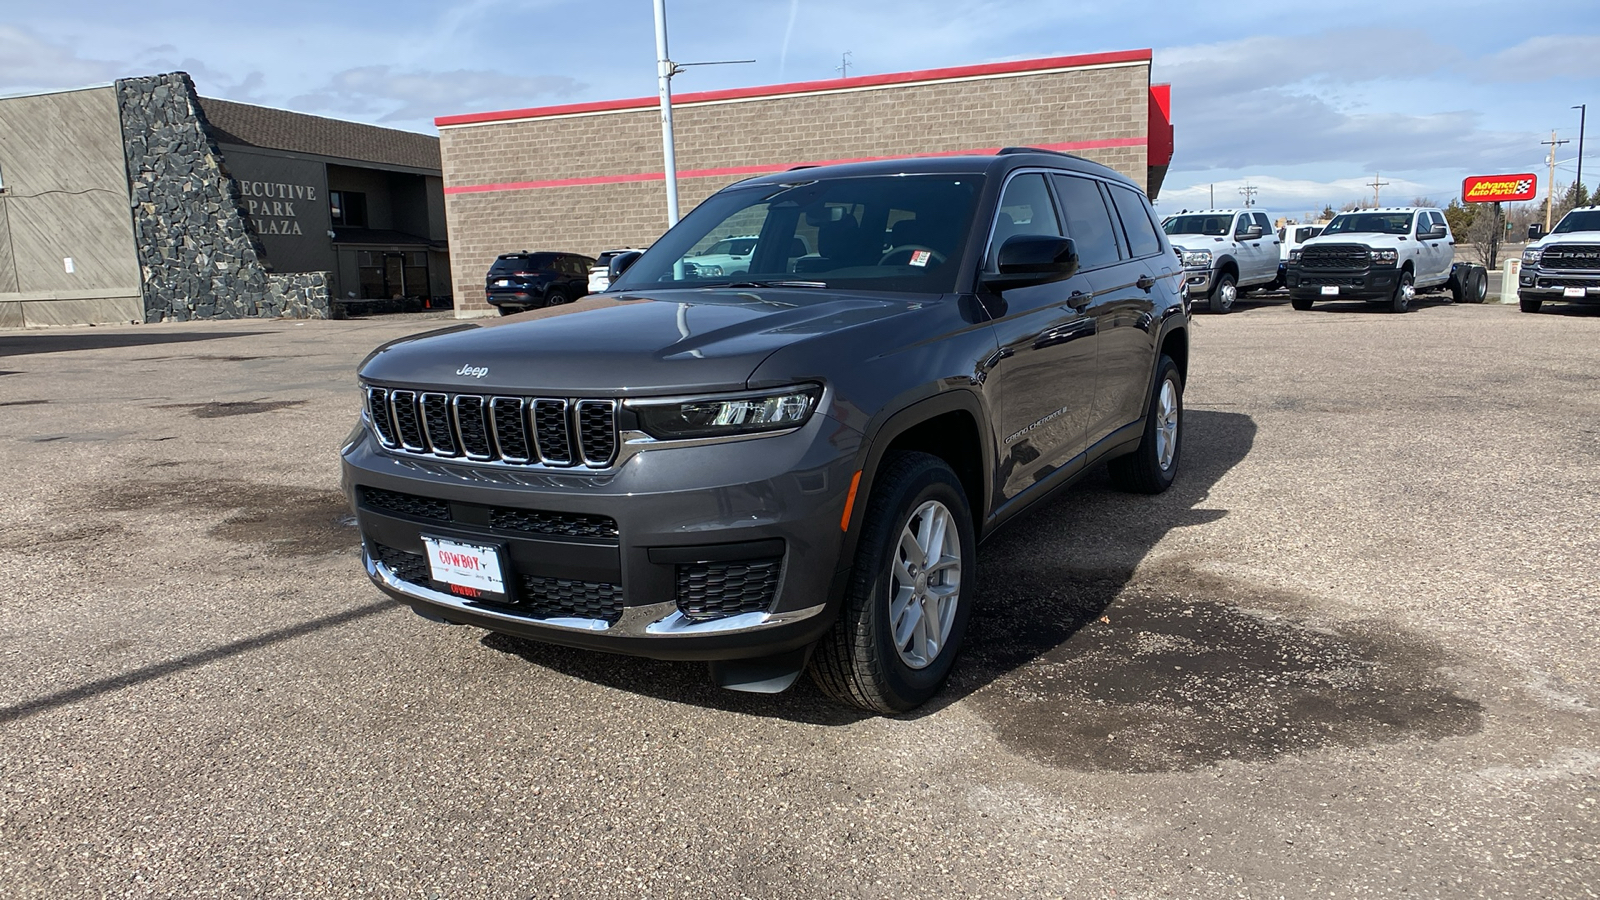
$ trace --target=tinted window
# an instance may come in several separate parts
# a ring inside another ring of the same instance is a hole
[[[1328,235],[1360,233],[1374,233],[1404,235],[1410,233],[1412,218],[1408,213],[1349,213],[1336,216],[1324,230],[1323,234]]]
[[[1140,258],[1156,254],[1162,251],[1161,241],[1146,211],[1142,197],[1132,190],[1116,185],[1110,185],[1111,196],[1120,215],[1129,243],[1132,258]]]
[[[1261,226],[1263,235],[1272,234],[1272,229],[1271,224],[1268,218],[1264,213],[1257,212],[1252,214],[1255,224]]]
[[[1042,235],[1063,236],[1044,176],[1038,173],[1027,173],[1015,177],[1007,184],[995,220],[989,250],[989,270],[994,271],[999,251],[1007,239],[1019,235]]]
[[[1076,245],[1081,268],[1090,269],[1112,264],[1119,260],[1114,225],[1099,188],[1093,180],[1071,176],[1055,175],[1055,183],[1061,198],[1068,235]]]
[[[1600,210],[1576,210],[1566,214],[1551,231],[1551,233],[1569,233],[1589,231],[1600,231]]]
[[[1167,235],[1195,235],[1222,236],[1227,234],[1230,220],[1227,215],[1209,214],[1211,215],[1189,214],[1173,216],[1164,222],[1163,229]]]
[[[952,291],[982,180],[982,175],[902,175],[808,179],[804,171],[793,173],[795,183],[735,185],[708,198],[658,241],[617,281],[617,290],[670,286],[702,287],[739,282],[791,282],[801,286],[816,283],[832,288],[938,293]],[[755,236],[747,261],[741,257],[737,273],[714,274],[725,264],[717,259],[698,266],[693,258],[706,255],[720,241]]]
[[[502,257],[497,259],[490,270],[491,274],[527,273],[550,269],[555,258],[553,254],[545,253]]]

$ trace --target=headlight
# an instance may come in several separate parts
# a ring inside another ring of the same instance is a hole
[[[633,400],[628,405],[637,416],[640,429],[656,439],[665,440],[750,434],[796,428],[804,424],[814,410],[821,391],[818,386],[809,385],[770,391],[667,401]]]
[[[1212,260],[1212,256],[1211,252],[1206,250],[1192,251],[1185,250],[1182,255],[1182,264],[1186,267],[1209,267]]]
[[[1524,250],[1522,259],[1525,265],[1536,265],[1540,262],[1542,254],[1542,249],[1530,247]]]
[[[1398,259],[1398,251],[1394,249],[1375,249],[1370,252],[1372,260],[1375,264],[1384,265],[1394,265]]]
[[[1292,263],[1300,261],[1302,250],[1297,248],[1296,248],[1290,250],[1288,254],[1288,261]]]

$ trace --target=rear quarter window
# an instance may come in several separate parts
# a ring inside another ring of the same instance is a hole
[[[1135,259],[1162,253],[1162,243],[1142,197],[1134,191],[1113,183],[1110,188],[1113,201],[1120,215],[1128,238],[1131,256]]]

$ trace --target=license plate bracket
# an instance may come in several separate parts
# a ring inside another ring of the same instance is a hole
[[[501,545],[460,540],[435,536],[423,535],[422,540],[425,547],[432,579],[448,586],[452,593],[473,599],[504,601],[508,597],[504,574],[504,550]]]

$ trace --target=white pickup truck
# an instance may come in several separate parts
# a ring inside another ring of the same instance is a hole
[[[1254,209],[1210,209],[1193,211],[1186,210],[1165,219],[1162,227],[1182,262],[1186,290],[1191,297],[1204,298],[1211,312],[1226,313],[1232,309],[1238,297],[1252,289],[1273,287],[1279,279],[1279,239],[1265,213]]]
[[[1576,303],[1600,303],[1600,205],[1574,209],[1564,215],[1550,234],[1532,243],[1524,250],[1518,288],[1520,306],[1523,312],[1538,312],[1545,301],[1562,301]]]
[[[1455,302],[1482,302],[1487,292],[1487,277],[1483,267],[1454,262],[1454,240],[1442,211],[1435,208],[1393,207],[1358,210],[1337,215],[1319,235],[1291,253],[1285,277],[1294,309],[1309,310],[1317,300],[1362,300],[1386,304],[1393,313],[1410,311],[1418,293],[1449,290]]]

